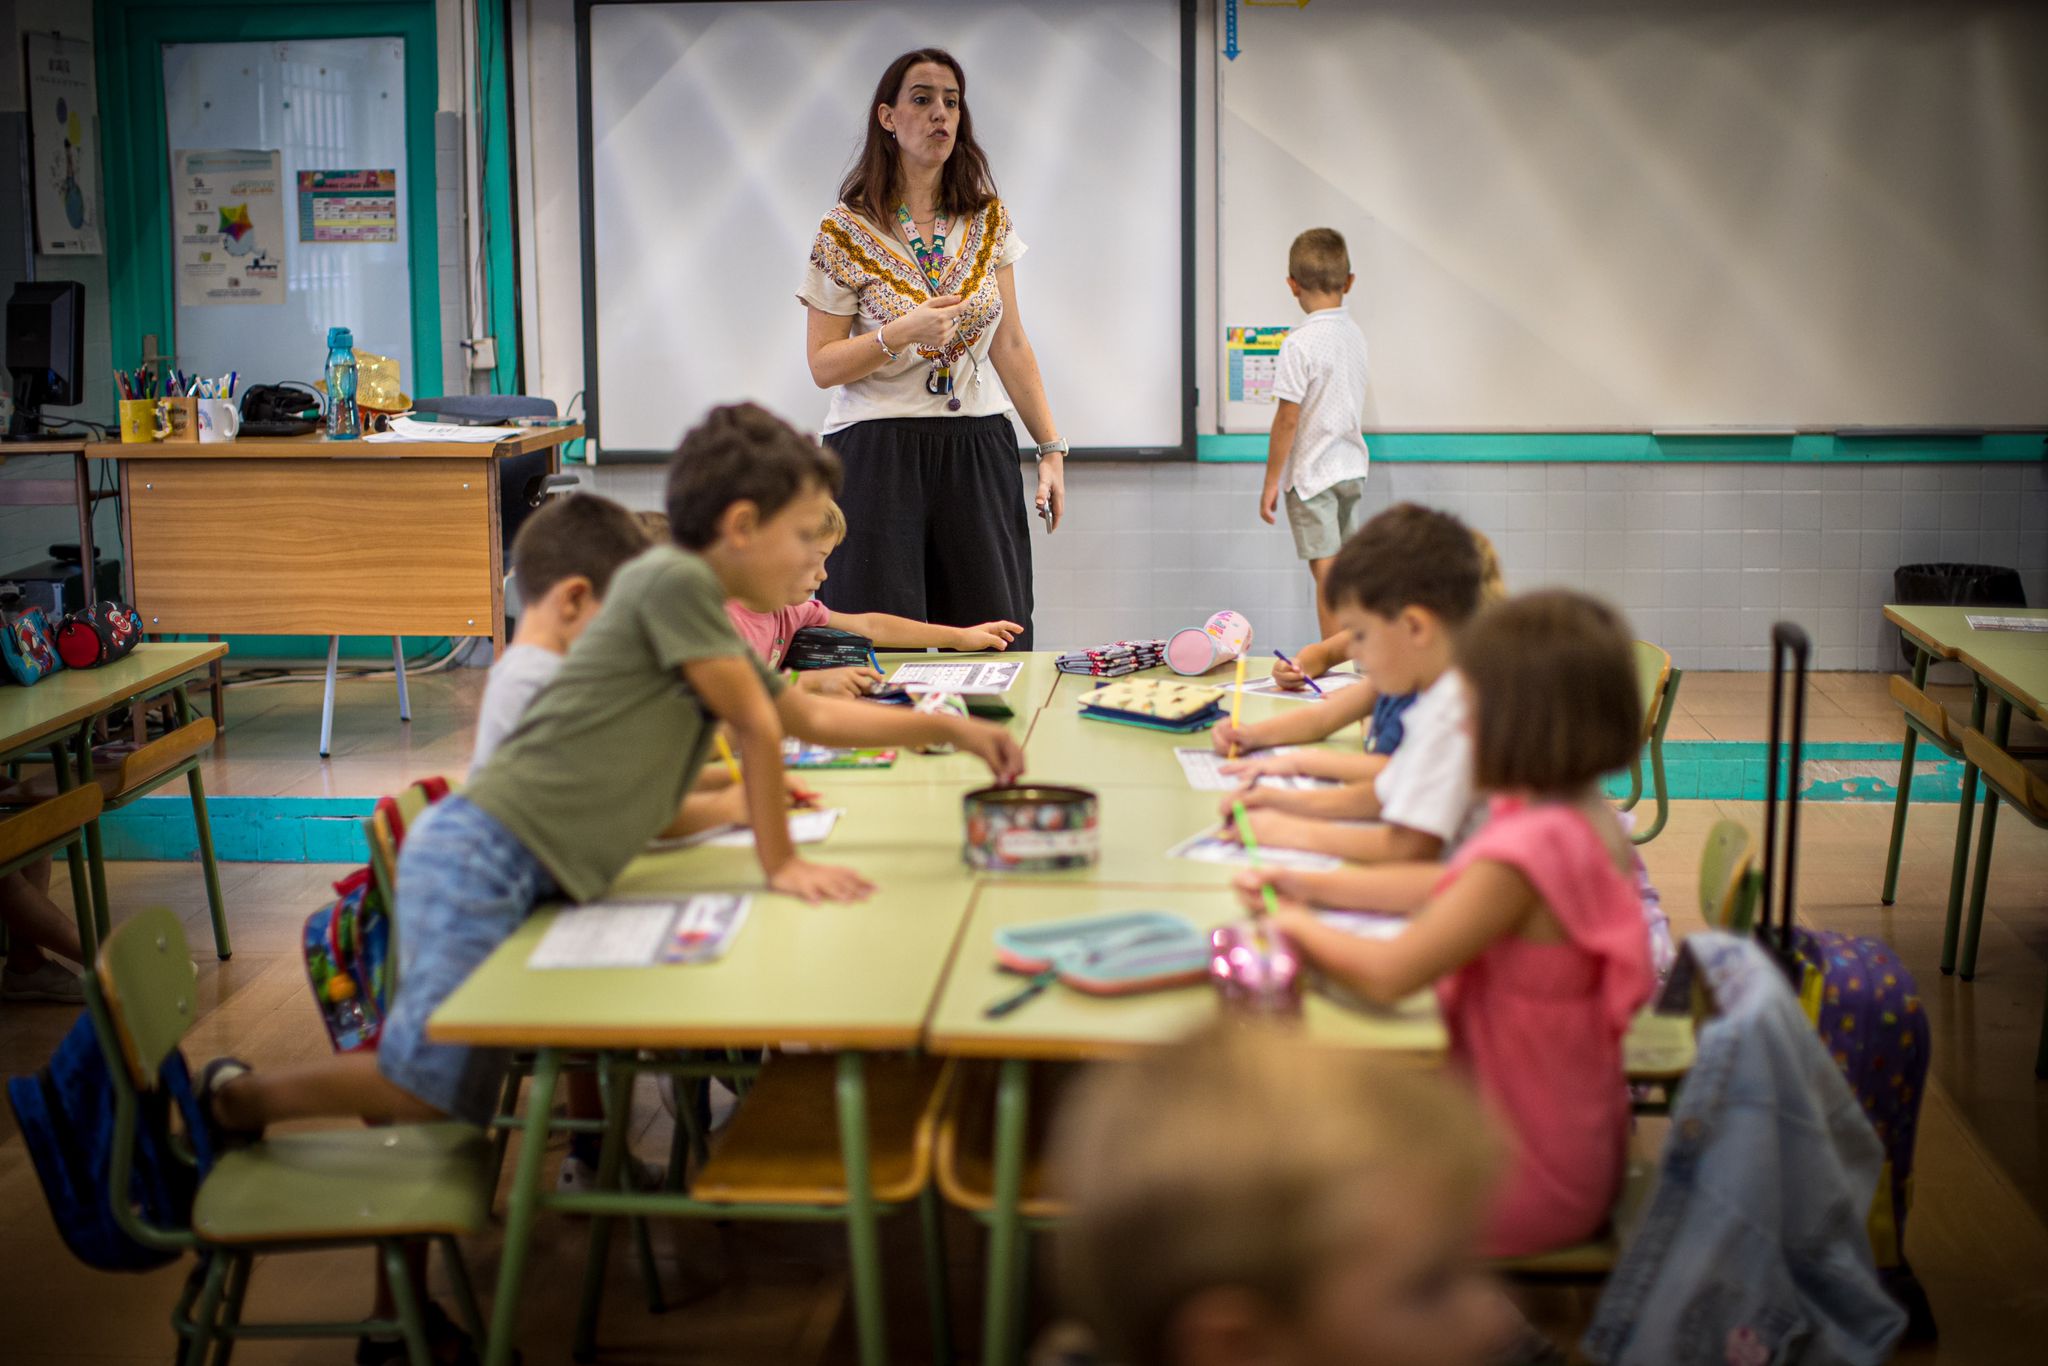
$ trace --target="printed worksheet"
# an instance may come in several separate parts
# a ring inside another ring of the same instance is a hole
[[[2048,617],[2039,618],[2004,615],[1990,615],[1966,614],[1966,621],[1973,630],[2036,632],[2048,632]]]
[[[656,841],[650,848],[665,849],[708,847],[731,848],[753,848],[755,841],[754,832],[748,824],[732,824],[679,839]],[[829,837],[844,812],[843,808],[791,811],[788,815],[790,838],[795,845],[821,844]]]
[[[1246,682],[1242,691],[1246,697],[1263,697],[1286,701],[1315,702],[1364,681],[1357,673],[1339,672],[1321,675],[1314,681],[1322,691],[1321,696],[1311,689],[1287,690],[1270,677]],[[1221,691],[1227,694],[1239,690],[1233,682],[1219,685]]]
[[[900,687],[962,695],[997,695],[1010,691],[1024,666],[1021,660],[979,660],[958,662],[912,662],[900,664],[888,682]]]
[[[679,901],[622,901],[593,903],[559,913],[527,960],[532,969],[602,969],[705,962],[721,956],[737,934],[751,904],[750,896],[729,894],[702,894]]]
[[[1242,845],[1211,830],[1191,837],[1168,851],[1168,856],[1217,865],[1248,866],[1253,862]],[[1306,871],[1329,871],[1342,866],[1342,861],[1334,857],[1309,851],[1278,848],[1261,844],[1258,857],[1264,865]]]
[[[1232,761],[1208,748],[1176,748],[1175,753],[1192,789],[1200,791],[1233,791],[1241,785],[1241,780],[1222,772],[1223,765]],[[1334,785],[1312,777],[1297,775],[1265,775],[1259,779],[1258,786],[1294,790],[1307,790]],[[1278,755],[1294,752],[1294,747],[1280,747],[1260,752],[1261,755]]]

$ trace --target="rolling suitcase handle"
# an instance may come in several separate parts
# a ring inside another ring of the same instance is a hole
[[[1797,992],[1804,972],[1793,942],[1794,894],[1807,674],[1811,648],[1807,633],[1795,623],[1781,621],[1772,627],[1772,669],[1766,773],[1762,885],[1755,934],[1761,944],[1776,958]],[[1788,737],[1785,831],[1781,841],[1777,836],[1780,736]],[[1788,655],[1794,663],[1789,733],[1783,728],[1784,668]],[[1780,888],[1774,898],[1774,880]]]

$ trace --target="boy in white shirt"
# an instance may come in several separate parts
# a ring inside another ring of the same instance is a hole
[[[1404,718],[1405,738],[1371,781],[1301,792],[1252,785],[1224,800],[1226,818],[1234,801],[1244,801],[1260,844],[1328,853],[1369,867],[1276,877],[1270,868],[1251,881],[1285,887],[1287,894],[1318,904],[1397,912],[1421,907],[1440,872],[1438,861],[1466,832],[1476,813],[1472,750],[1464,685],[1453,665],[1456,635],[1480,607],[1483,561],[1470,529],[1450,515],[1413,504],[1399,504],[1377,515],[1343,546],[1329,570],[1325,594],[1342,627],[1351,633],[1351,652],[1360,669],[1384,692],[1418,694]]]
[[[1333,558],[1360,523],[1369,453],[1362,432],[1368,371],[1365,337],[1342,305],[1354,282],[1344,238],[1331,228],[1314,228],[1300,234],[1290,247],[1288,285],[1307,317],[1281,344],[1274,387],[1278,405],[1270,433],[1266,473],[1258,511],[1266,523],[1275,524],[1282,493],[1299,557],[1308,562],[1315,586],[1321,637],[1336,633],[1336,614],[1327,602],[1326,579]]]

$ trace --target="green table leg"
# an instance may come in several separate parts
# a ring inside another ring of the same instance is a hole
[[[1977,768],[1966,760],[1963,773],[1961,795],[1940,966],[1941,973],[1950,974],[1954,972],[1966,881],[1971,830],[1976,800]],[[1970,728],[1982,730],[1987,697],[1987,686],[1981,678],[1974,678]]]
[[[918,1198],[933,1355],[936,1366],[952,1366],[954,1359],[948,1262],[943,1229],[943,1214],[935,1184],[928,1184]]]
[[[1908,810],[1918,732],[1909,719],[1906,726],[1889,848],[1881,898],[1882,905],[1890,905],[1894,903],[1905,826]],[[1917,646],[1912,681],[1915,689],[1924,689],[1929,662],[1928,652]]]
[[[522,1135],[522,1148],[507,1206],[505,1233],[486,1356],[487,1366],[511,1366],[524,1266],[529,1253],[533,1222],[543,1199],[541,1179],[551,1112],[561,1059],[557,1049],[541,1049],[536,1058]]]
[[[214,1348],[213,1366],[230,1366],[236,1340],[234,1330],[240,1325],[253,1259],[249,1254],[235,1255],[231,1263],[218,1340]]]
[[[1020,1206],[1028,1095],[1028,1063],[1018,1059],[1005,1059],[1000,1066],[996,1099],[993,1203],[989,1216],[989,1257],[985,1293],[983,1366],[1010,1366],[1015,1361],[1021,1327],[1016,1287],[1023,1236]]]
[[[393,1240],[379,1244],[386,1276],[408,1349],[409,1361],[418,1364],[430,1363],[432,1359],[421,1301],[424,1287],[415,1284],[403,1243]]]
[[[187,775],[195,822],[198,846],[201,859],[218,959],[224,962],[231,957],[232,951],[226,919],[224,901],[213,843],[203,777],[199,766],[195,765]],[[190,724],[194,716],[187,690],[182,684],[173,691],[180,726]]]
[[[864,1059],[860,1052],[842,1052],[837,1059],[836,1104],[847,1191],[847,1233],[851,1263],[856,1328],[861,1366],[885,1366],[888,1360],[882,1289],[877,1210],[873,1194]]]
[[[584,1284],[572,1349],[576,1362],[594,1361],[596,1327],[607,1268],[612,1230],[612,1217],[604,1214],[590,1215]],[[598,1061],[599,1081],[604,1107],[605,1127],[597,1180],[598,1189],[610,1191],[617,1186],[625,1148],[629,1097],[619,1084],[621,1073],[601,1054]]]
[[[103,937],[104,903],[94,898],[95,879],[89,875],[85,840],[81,837],[72,839],[65,847],[75,915],[86,963],[96,961],[98,941]],[[58,793],[67,792],[74,786],[70,759],[64,744],[60,739],[50,750],[53,777]],[[96,821],[90,828],[96,832]]]
[[[1999,798],[1987,783],[1982,825],[1978,840],[1974,874],[1963,938],[1959,976],[1966,981],[1973,980],[1990,868]],[[2010,702],[2001,697],[1997,708],[1993,743],[2002,748],[2008,743],[2011,712]]]
[[[102,834],[99,819],[86,824],[85,835],[95,920],[98,936],[103,940],[110,931],[110,901],[106,881]],[[80,728],[75,740],[77,782],[81,786],[94,782],[91,722]]]
[[[185,1359],[186,1366],[205,1366],[216,1332],[229,1259],[225,1253],[215,1251],[209,1256],[204,1286],[194,1313],[195,1330],[186,1348]]]

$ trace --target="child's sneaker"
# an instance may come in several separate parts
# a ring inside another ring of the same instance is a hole
[[[39,967],[29,972],[17,972],[10,966],[0,973],[0,1000],[27,1003],[46,1003],[76,1006],[84,1006],[85,998],[82,978],[54,960],[47,960]]]

